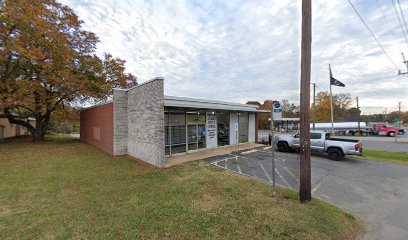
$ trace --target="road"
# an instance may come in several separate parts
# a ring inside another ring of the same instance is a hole
[[[333,161],[323,156],[312,156],[312,191],[314,196],[346,209],[365,220],[369,227],[369,232],[364,239],[388,239],[393,240],[408,239],[408,166],[365,160],[347,158],[342,161]],[[225,155],[213,157],[203,160],[209,163],[235,173],[256,178],[270,183],[272,178],[271,160],[270,148],[262,147],[251,150],[235,152]],[[299,186],[299,161],[296,153],[276,153],[276,183],[281,186],[297,190]]]
[[[365,149],[371,149],[388,151],[403,152],[408,152],[408,134],[404,134],[406,135],[401,135],[397,137],[397,140],[395,137],[375,136],[362,137],[344,136],[339,136],[339,138],[345,138],[352,139],[361,140]]]
[[[394,137],[376,136],[359,137],[355,136],[336,136],[336,138],[343,138],[361,140],[363,144],[363,149],[370,149],[387,151],[404,152],[408,152],[408,134],[403,135],[399,135],[396,140]],[[258,139],[267,139],[268,133],[270,132],[261,129],[258,133]],[[277,133],[283,135],[287,135],[290,133]]]

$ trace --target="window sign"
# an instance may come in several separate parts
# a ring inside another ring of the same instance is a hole
[[[218,142],[217,135],[217,119],[215,114],[213,113],[215,112],[207,112],[206,115],[206,140],[207,148],[217,147],[217,140]]]

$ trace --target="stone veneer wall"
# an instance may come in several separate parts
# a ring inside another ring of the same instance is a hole
[[[113,101],[114,135],[114,155],[122,155],[127,154],[127,145],[128,135],[127,137],[128,130],[127,99],[127,90],[119,90],[115,89],[113,93]]]
[[[127,92],[127,154],[132,157],[136,158],[158,167],[165,167],[165,148],[164,119],[164,83],[162,78],[156,78],[152,80],[130,89]]]

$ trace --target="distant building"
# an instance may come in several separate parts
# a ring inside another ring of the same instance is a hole
[[[15,137],[25,135],[29,135],[30,133],[25,127],[15,124],[10,124],[8,120],[4,115],[2,111],[0,113],[0,141],[2,141],[2,139]],[[18,119],[23,120],[28,122],[32,125],[34,126],[36,120],[33,118],[20,118]],[[16,113],[15,116],[19,116]]]
[[[252,105],[254,105],[258,107],[258,109],[261,105],[262,104],[257,101],[249,101],[245,104]]]

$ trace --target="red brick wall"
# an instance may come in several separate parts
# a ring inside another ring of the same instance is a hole
[[[101,149],[113,155],[113,102],[108,104],[84,110],[80,112],[80,138],[84,141]]]

